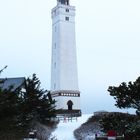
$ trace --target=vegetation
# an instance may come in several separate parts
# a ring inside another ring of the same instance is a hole
[[[7,140],[12,140],[21,139],[22,136],[26,135],[27,130],[30,129],[31,124],[33,124],[33,122],[47,123],[49,122],[49,118],[54,117],[55,117],[55,101],[50,101],[47,96],[47,91],[40,88],[40,84],[41,84],[39,80],[34,73],[31,78],[27,78],[25,81],[24,86],[15,90],[13,90],[13,86],[11,86],[7,89],[4,89],[0,88],[0,139]],[[5,81],[0,81],[1,83]],[[1,69],[0,74],[2,71]]]
[[[25,82],[25,92],[21,92],[22,96],[21,108],[21,112],[24,112],[24,116],[22,113],[21,118],[22,120],[23,118],[23,122],[27,124],[33,120],[36,120],[42,123],[45,123],[47,117],[48,118],[55,117],[55,101],[50,102],[50,101],[47,96],[46,91],[42,89],[40,89],[40,82],[38,78],[37,78],[35,74],[34,73],[32,78],[27,78],[27,80]]]
[[[138,115],[140,115],[140,77],[138,77],[135,82],[128,82],[128,84],[124,82],[119,85],[118,87],[112,86],[109,87],[108,90],[109,91],[111,96],[113,96],[116,101],[116,104],[115,105],[120,108],[132,108],[136,109],[137,116]]]
[[[119,108],[131,108],[136,109],[136,115],[127,115],[121,114],[113,116],[107,116],[102,120],[102,124],[104,131],[107,130],[107,127],[110,127],[115,130],[120,134],[123,133],[128,136],[132,138],[131,139],[138,137],[140,137],[140,101],[140,77],[138,77],[135,82],[131,82],[125,83],[126,82],[121,83],[118,87],[112,86],[109,87],[108,90],[109,91],[111,96],[113,96],[116,101],[116,103],[115,105]],[[119,129],[116,128],[118,127]]]
[[[115,105],[119,108],[131,108],[136,109],[136,115],[132,115],[127,113],[113,112],[107,112],[103,114],[99,114],[91,117],[87,122],[82,125],[77,129],[74,132],[74,136],[78,139],[84,139],[87,135],[92,136],[93,133],[101,134],[102,136],[96,138],[102,140],[108,139],[106,135],[108,131],[113,130],[118,134],[116,135],[121,137],[117,137],[117,140],[125,140],[123,139],[132,140],[140,140],[140,77],[138,77],[135,82],[128,82],[128,84],[124,82],[119,85],[118,87],[112,86],[109,87],[108,90],[109,91],[111,96],[113,96],[116,101],[116,103]]]
[[[103,134],[101,131],[101,129],[99,121],[101,120],[102,116],[94,116],[90,117],[87,121],[88,122],[86,122],[80,126],[80,127],[75,130],[74,131],[74,135],[77,140],[92,139],[93,139],[94,135],[94,134],[98,133]]]
[[[138,121],[139,120],[137,116],[136,115],[132,115],[125,113],[115,112],[111,112],[113,113],[109,113],[101,117],[103,118],[100,120],[100,124],[103,131],[103,132],[107,133],[109,130],[113,130],[116,131],[118,136],[127,135],[132,135],[129,130],[130,128],[130,124],[131,124]]]
[[[97,134],[97,140],[107,140],[107,132],[111,130],[115,130],[113,131],[117,132],[117,140],[125,140],[123,139],[132,140],[139,140],[139,132],[140,132],[138,128],[136,127],[138,126],[137,123],[139,120],[138,116],[129,114],[128,113],[112,112],[107,112],[103,114],[94,115],[88,119],[88,121],[80,126],[79,128],[74,131],[74,135],[77,140],[84,139],[88,138],[87,137],[87,136],[92,138],[93,136],[93,134]],[[131,129],[135,127],[136,129]],[[134,125],[133,127],[130,125]]]

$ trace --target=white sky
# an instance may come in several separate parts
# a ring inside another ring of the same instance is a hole
[[[117,85],[124,81],[134,81],[139,76],[140,60],[140,7],[140,1],[138,0],[71,0],[71,4],[76,6],[76,32],[77,48],[78,64],[79,82],[79,86],[81,93],[81,99],[83,112],[93,112],[97,110],[103,110],[116,111],[114,104],[114,100],[107,91],[108,86],[113,85]],[[9,66],[0,77],[18,77],[24,76],[28,77],[35,72],[42,82],[42,87],[50,89],[50,80],[51,48],[51,10],[56,4],[56,0],[0,0],[0,69],[7,65]]]

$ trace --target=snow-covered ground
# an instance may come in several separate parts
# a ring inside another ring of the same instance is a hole
[[[77,118],[78,119],[74,118],[73,118],[72,122],[71,120],[67,121],[69,120],[61,120],[59,124],[58,125],[57,129],[54,131],[52,135],[56,137],[57,139],[58,140],[75,140],[74,136],[73,135],[73,131],[79,127],[80,127],[80,125],[87,121],[87,119],[91,116],[93,115],[91,114],[83,114],[82,116]]]

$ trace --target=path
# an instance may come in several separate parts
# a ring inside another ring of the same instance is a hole
[[[57,140],[75,140],[74,136],[73,135],[73,131],[76,129],[82,124],[87,121],[87,119],[93,114],[83,114],[85,115],[81,115],[83,116],[76,119],[78,120],[75,119],[71,121],[72,120],[67,121],[67,120],[60,121],[59,125],[58,123],[58,128],[54,131],[52,135],[55,136],[56,136]]]

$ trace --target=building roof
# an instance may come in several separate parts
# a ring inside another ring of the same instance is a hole
[[[24,84],[25,80],[25,78],[23,77],[19,77],[17,78],[7,78],[3,79],[5,78],[0,79],[1,83],[0,81],[0,88],[4,90],[5,89],[9,89],[12,85],[12,91],[13,91],[19,88]]]

